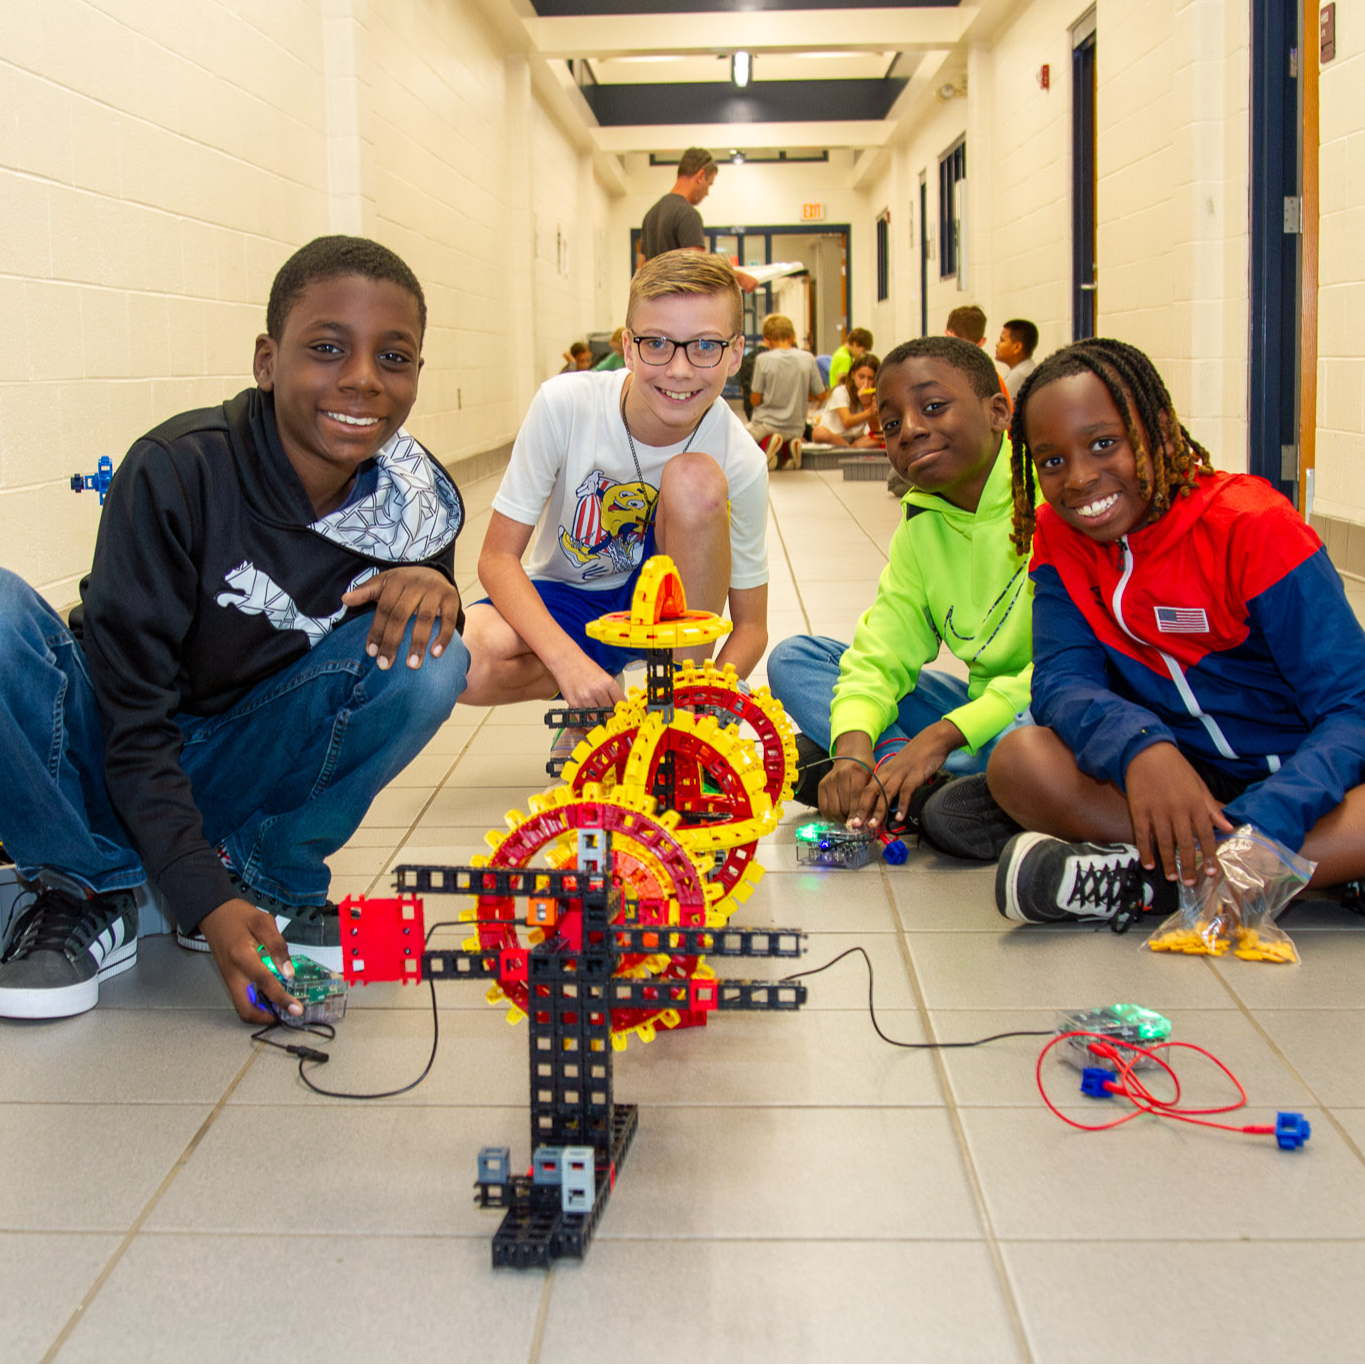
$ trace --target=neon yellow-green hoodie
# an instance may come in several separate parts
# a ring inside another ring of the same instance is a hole
[[[1031,584],[1027,574],[1028,558],[1017,555],[1010,540],[1012,505],[1009,440],[1005,436],[975,513],[966,512],[939,496],[912,489],[904,498],[905,518],[894,532],[874,602],[860,619],[851,647],[844,653],[831,711],[832,741],[847,731],[863,731],[875,740],[895,718],[899,701],[913,689],[921,668],[933,661],[943,644],[969,667],[968,702],[946,715],[962,731],[973,754],[1029,706],[1032,669]]]

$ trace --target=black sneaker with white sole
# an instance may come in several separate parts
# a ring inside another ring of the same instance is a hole
[[[338,908],[331,900],[320,906],[292,906],[246,885],[233,869],[228,872],[240,897],[272,915],[291,955],[304,955],[335,973],[343,970],[340,942],[340,924]],[[190,951],[208,953],[211,949],[206,937],[196,930],[188,931],[177,927],[175,934],[177,944]]]
[[[821,782],[830,769],[831,759],[827,750],[803,733],[799,732],[793,737],[797,756],[797,771],[792,796],[794,802],[813,808],[818,807],[818,790]]]
[[[0,1017],[23,1019],[60,1018],[82,1013],[98,1004],[99,982],[134,967],[137,953],[137,911],[131,891],[86,898],[61,889],[45,887],[19,919],[0,967]]]
[[[1135,919],[1150,914],[1171,915],[1179,908],[1179,885],[1143,868],[1136,847],[1124,844],[1069,843],[1040,833],[1024,832],[1011,838],[1000,858],[996,879],[997,910],[1009,920],[1038,923],[1073,922],[1107,922],[1118,932],[1124,932]]]
[[[920,819],[922,836],[935,848],[956,857],[982,861],[996,861],[1012,837],[1021,831],[1021,827],[998,805],[990,794],[984,773],[953,777],[933,791],[923,808]]]

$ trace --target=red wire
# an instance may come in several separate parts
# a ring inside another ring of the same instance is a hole
[[[1087,1131],[1100,1131],[1116,1127],[1144,1113],[1236,1133],[1270,1134],[1275,1132],[1274,1125],[1253,1125],[1237,1126],[1214,1122],[1199,1116],[1226,1113],[1245,1107],[1248,1101],[1243,1085],[1223,1062],[1206,1049],[1188,1042],[1165,1040],[1146,1047],[1128,1043],[1117,1044],[1111,1036],[1091,1032],[1075,1031],[1057,1035],[1044,1046],[1039,1054],[1035,1075],[1040,1094],[1047,1107],[1059,1118],[1071,1126]],[[1114,1066],[1118,1079],[1110,1084],[1109,1093],[1127,1100],[1135,1106],[1132,1111],[1104,1123],[1089,1124],[1078,1121],[1061,1112],[1048,1096],[1042,1074],[1043,1062],[1053,1047],[1076,1038],[1088,1039],[1091,1055]],[[1179,1104],[1181,1092],[1179,1080],[1172,1066],[1156,1053],[1181,1048],[1197,1053],[1211,1062],[1225,1075],[1236,1089],[1238,1098],[1229,1104],[1204,1108],[1181,1108]],[[1139,1058],[1148,1059],[1166,1073],[1174,1087],[1174,1096],[1168,1100],[1161,1099],[1136,1075],[1135,1066]]]

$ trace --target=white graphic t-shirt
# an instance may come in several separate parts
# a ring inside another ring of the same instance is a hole
[[[534,397],[492,507],[511,520],[536,527],[524,562],[529,578],[555,580],[594,590],[619,587],[642,561],[644,543],[665,462],[685,448],[708,454],[719,464],[730,486],[731,587],[740,590],[768,582],[766,547],[767,476],[766,457],[722,398],[714,402],[689,445],[685,438],[665,448],[634,442],[642,476],[638,478],[620,412],[622,390],[629,370],[564,374],[547,381]]]

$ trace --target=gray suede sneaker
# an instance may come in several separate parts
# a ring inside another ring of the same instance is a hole
[[[11,942],[0,965],[0,1017],[24,1019],[60,1018],[82,1013],[98,1004],[99,982],[135,966],[137,951],[137,910],[133,894],[125,891],[86,898],[61,889],[44,888],[16,922]]]
[[[340,925],[338,907],[330,900],[319,906],[292,906],[246,885],[235,870],[229,869],[229,874],[240,897],[273,916],[291,955],[304,955],[335,973],[343,970],[340,942]],[[177,944],[190,951],[208,953],[211,949],[206,937],[196,930],[188,931],[177,927],[175,934]]]
[[[984,861],[996,861],[1012,837],[1020,831],[1020,827],[994,800],[989,791],[984,773],[951,778],[931,794],[921,813],[921,833],[930,844],[941,851],[960,858]]]

